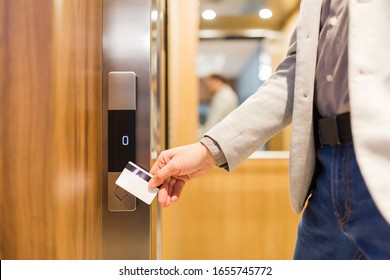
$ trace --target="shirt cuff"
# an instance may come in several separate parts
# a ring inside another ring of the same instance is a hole
[[[227,165],[228,166],[226,158],[217,142],[215,141],[211,138],[207,136],[206,136],[201,139],[200,138],[200,143],[201,143],[209,150],[212,155],[217,166],[220,167],[227,169]]]

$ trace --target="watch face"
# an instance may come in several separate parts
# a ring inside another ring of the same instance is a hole
[[[108,113],[108,172],[121,172],[126,165],[130,161],[135,161],[135,150],[136,152],[135,137],[136,133],[135,128],[135,110],[109,110]]]

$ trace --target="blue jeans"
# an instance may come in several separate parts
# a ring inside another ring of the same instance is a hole
[[[316,181],[316,185],[305,209],[298,230],[298,236],[294,255],[294,259],[369,259],[390,259],[390,226],[380,214],[368,191],[357,164],[352,143],[335,146],[325,146],[320,148],[317,155],[322,167]]]

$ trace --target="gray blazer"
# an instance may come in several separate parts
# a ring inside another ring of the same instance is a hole
[[[279,131],[292,122],[292,130],[290,156],[290,194],[292,206],[295,212],[299,213],[304,205],[313,175],[315,163],[315,151],[313,133],[313,101],[315,73],[321,8],[322,0],[302,0],[297,27],[292,36],[287,56],[274,73],[250,98],[221,122],[206,133],[219,144],[227,160],[230,171]],[[385,219],[390,223],[390,32],[390,0],[349,0],[349,84],[352,130],[356,155],[361,171],[373,198]]]

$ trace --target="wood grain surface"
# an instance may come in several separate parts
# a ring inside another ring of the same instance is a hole
[[[0,258],[5,259],[95,259],[101,256],[101,113],[101,19],[101,0],[50,0],[32,1],[24,0],[12,1],[0,0],[0,148],[0,195],[1,199],[0,226]]]
[[[199,23],[198,10],[198,3],[194,0],[183,0],[179,1],[173,0],[168,0],[168,85],[168,146],[174,147],[191,143],[196,140],[196,129],[198,126],[198,96],[199,92],[198,85],[198,79],[196,73],[196,58],[198,46],[198,28]]]
[[[167,209],[163,209],[163,259],[169,259],[262,259],[292,259],[297,227],[300,217],[292,212],[288,194],[288,159],[257,159],[246,161],[232,173],[216,168],[203,177],[191,181],[185,188],[179,201]]]

